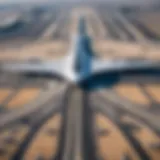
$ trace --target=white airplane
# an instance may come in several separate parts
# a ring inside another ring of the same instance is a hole
[[[58,60],[50,61],[45,61],[34,63],[27,62],[11,63],[6,63],[1,64],[1,70],[13,73],[27,74],[40,75],[45,75],[56,76],[61,77],[71,82],[76,83],[80,83],[93,76],[94,75],[102,73],[118,73],[127,71],[128,72],[133,72],[141,70],[156,69],[160,70],[160,62],[155,61],[143,60],[102,60],[94,56],[92,50],[90,37],[87,34],[85,25],[85,21],[84,17],[80,17],[78,27],[78,31],[76,35],[74,36],[72,41],[71,48],[68,54],[63,58]]]

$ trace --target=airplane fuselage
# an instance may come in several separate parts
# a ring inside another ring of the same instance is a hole
[[[71,81],[78,82],[76,81],[80,81],[85,78],[89,76],[91,72],[91,63],[92,59],[91,50],[91,40],[86,31],[84,19],[82,18],[81,20],[80,18],[78,32],[76,35],[73,35],[72,40],[71,48],[65,58],[64,65],[64,77],[65,77]]]

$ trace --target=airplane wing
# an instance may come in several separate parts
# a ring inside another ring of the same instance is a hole
[[[64,62],[63,64],[63,60],[57,60],[53,61],[48,61],[32,62],[4,62],[0,64],[0,70],[6,72],[8,72],[14,74],[24,74],[39,75],[43,76],[44,75],[51,75],[49,76],[57,75],[57,76],[62,74],[60,72],[64,69],[62,69]]]
[[[94,59],[92,65],[92,70],[93,74],[106,73],[112,73],[133,72],[135,73],[136,72],[138,73],[142,71],[155,70],[160,71],[160,61],[146,60],[108,60]]]

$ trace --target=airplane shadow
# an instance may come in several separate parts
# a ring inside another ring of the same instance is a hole
[[[111,88],[118,84],[119,83],[127,84],[142,83],[148,84],[159,83],[160,81],[160,71],[159,69],[155,70],[149,69],[151,70],[146,70],[130,71],[119,72],[111,73],[101,73],[93,76],[85,80],[79,84],[82,89],[89,91],[93,91],[106,88]]]

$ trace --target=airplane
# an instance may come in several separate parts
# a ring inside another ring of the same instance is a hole
[[[103,73],[109,74],[110,73],[134,72],[153,70],[155,69],[159,71],[160,67],[160,61],[146,60],[126,60],[122,59],[118,60],[103,60],[95,56],[92,50],[92,45],[90,36],[87,33],[86,26],[85,17],[81,16],[78,21],[78,27],[77,32],[74,36],[73,34],[72,40],[71,47],[68,53],[64,58],[56,60],[50,61],[34,62],[36,63],[26,62],[17,62],[7,63],[7,62],[0,64],[0,70],[2,71],[21,74],[27,74],[44,76],[48,75],[52,77],[60,77],[68,81],[73,83],[78,84],[82,82],[95,75]]]

